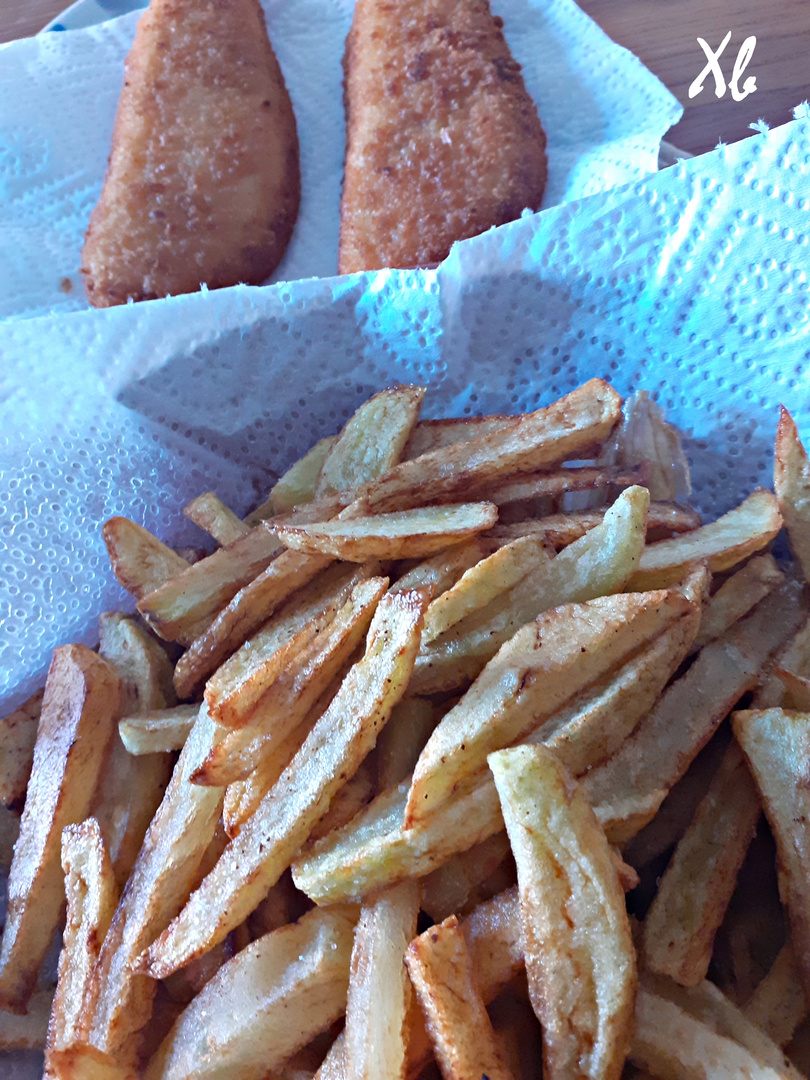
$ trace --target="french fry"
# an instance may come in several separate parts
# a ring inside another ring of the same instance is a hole
[[[0,802],[11,809],[21,812],[33,760],[35,743],[44,690],[39,690],[17,709],[0,720]]]
[[[250,530],[250,526],[243,521],[212,492],[207,492],[195,498],[183,508],[183,514],[214,538],[219,545],[226,546],[241,538]]]
[[[378,787],[384,790],[396,785],[411,774],[421,752],[436,723],[434,707],[429,700],[422,698],[405,698],[396,705],[388,722],[380,734],[377,745]]]
[[[654,816],[666,795],[743,694],[754,686],[768,658],[795,629],[801,616],[796,591],[787,587],[773,591],[748,616],[736,623],[728,633],[704,648],[687,672],[669,687],[651,713],[612,757],[592,770],[584,781],[585,790],[611,842],[626,842]]]
[[[411,460],[429,452],[466,442],[480,436],[503,432],[514,424],[515,416],[493,414],[488,416],[425,420],[420,420],[412,432],[403,452],[403,460]]]
[[[533,1008],[543,1027],[544,1071],[552,1078],[575,1076],[620,1078],[633,1033],[633,1008],[636,985],[636,960],[623,894],[610,848],[582,791],[550,752],[538,747],[519,747],[491,754],[489,758],[517,868],[526,965]]]
[[[494,504],[483,502],[423,507],[404,511],[310,523],[302,525],[278,525],[275,530],[279,540],[290,548],[310,554],[326,555],[354,562],[363,562],[370,558],[401,559],[428,556],[490,528],[497,520],[497,509]]]
[[[125,1068],[109,1056],[94,1047],[85,1045],[73,1045],[52,1051],[49,1059],[53,1076],[61,1080],[136,1080],[136,1074],[133,1070]]]
[[[476,536],[469,540],[452,546],[409,569],[391,586],[394,592],[421,591],[429,603],[449,588],[469,569],[486,556],[486,547]]]
[[[209,679],[204,690],[210,716],[225,727],[239,727],[247,723],[262,697],[294,655],[330,622],[358,583],[375,572],[379,564],[371,563],[359,568],[333,564],[295,592],[270,618],[263,627],[232,655]]]
[[[643,954],[647,969],[670,977],[685,986],[695,986],[705,978],[711,958],[715,935],[722,921],[761,812],[758,794],[739,746],[731,744],[691,824],[675,849],[644,922]]]
[[[454,856],[422,880],[422,908],[437,924],[453,914],[466,914],[471,897],[480,885],[489,880],[512,854],[506,832],[500,832],[466,851]]]
[[[774,488],[780,512],[784,520],[792,552],[800,567],[805,581],[810,573],[810,463],[805,449],[800,439],[796,425],[788,411],[782,406],[776,436],[774,472]]]
[[[45,1046],[53,996],[53,991],[43,990],[33,994],[28,1003],[27,1011],[24,1015],[0,1009],[0,1050],[43,1050]]]
[[[407,881],[385,891],[363,906],[354,936],[344,1032],[346,1073],[349,1080],[400,1080],[407,1054],[406,1025],[412,994],[411,984],[403,964],[408,944],[415,935],[420,895],[419,882]]]
[[[612,487],[647,486],[647,470],[641,466],[624,470],[607,466],[597,467],[556,468],[553,472],[540,472],[528,475],[522,474],[512,479],[499,480],[496,484],[483,486],[475,491],[478,497],[485,498],[499,506],[546,497],[559,498],[570,492],[584,491]]]
[[[162,646],[147,630],[134,619],[117,612],[104,612],[99,617],[99,653],[113,664],[121,680],[121,709],[126,714],[134,714],[174,706],[176,699],[172,683],[172,665]]]
[[[666,420],[662,409],[653,402],[646,391],[639,391],[625,401],[621,419],[600,459],[624,466],[644,462],[649,473],[647,485],[653,500],[673,501],[688,497],[692,491],[688,465],[682,449],[679,433]]]
[[[473,966],[457,919],[453,915],[441,924],[434,926],[411,942],[406,955],[406,965],[421,1005],[444,1080],[453,1080],[457,1077],[488,1077],[494,1080],[512,1080],[512,1075],[503,1054],[475,981]]]
[[[61,841],[61,863],[64,875],[67,901],[67,916],[59,962],[58,979],[49,1025],[45,1056],[45,1079],[61,1078],[60,1068],[53,1060],[54,1052],[85,1041],[87,1033],[82,1014],[82,1002],[104,937],[109,927],[118,897],[118,891],[109,856],[104,844],[98,824],[92,817],[79,824],[67,826],[63,831]]]
[[[629,588],[644,589],[665,587],[681,579],[691,565],[698,561],[706,561],[713,573],[729,569],[765,546],[779,533],[782,523],[774,494],[759,488],[739,506],[714,522],[699,528],[688,534],[648,545],[642,554],[638,570],[631,579]]]
[[[199,705],[180,705],[169,709],[152,711],[140,716],[123,717],[119,723],[119,735],[124,746],[130,755],[139,756],[163,753],[182,749],[199,711]]]
[[[763,1031],[779,1046],[784,1047],[789,1043],[799,1025],[807,1014],[807,1003],[796,958],[792,946],[788,940],[781,950],[768,973],[760,982],[751,998],[746,1002],[743,1011],[748,1020]]]
[[[398,386],[377,393],[359,407],[347,423],[326,456],[320,470],[315,494],[317,498],[350,489],[361,483],[377,478],[399,462],[402,452],[416,422],[427,388],[416,386]]]
[[[185,697],[194,694],[211,673],[268,620],[275,610],[297,590],[311,581],[332,561],[322,556],[304,555],[290,551],[281,551],[266,568],[236,592],[228,602],[189,645],[188,649],[180,658],[175,670],[174,680],[178,695]]]
[[[703,615],[699,631],[691,650],[696,653],[705,645],[719,637],[748,612],[774,588],[783,581],[784,577],[770,554],[764,554],[752,558],[739,570],[726,580],[712,597]]]
[[[425,694],[455,688],[474,679],[502,645],[521,627],[544,612],[563,604],[587,601],[597,597],[621,591],[638,564],[644,542],[644,523],[648,500],[645,489],[631,488],[620,496],[597,527],[547,563],[546,571],[529,576],[483,608],[461,620],[439,639],[425,645],[419,653],[411,692]]]
[[[332,621],[299,651],[263,697],[249,725],[228,731],[191,778],[194,783],[222,786],[244,778],[262,764],[263,756],[293,733],[306,718],[318,699],[361,643],[388,583],[388,578],[375,577],[358,583],[349,598]]]
[[[56,648],[47,678],[30,780],[8,882],[8,908],[0,955],[0,1006],[15,1012],[23,1012],[34,990],[37,975],[58,923],[64,895],[60,863],[61,832],[64,827],[86,817],[116,722],[120,697],[119,681],[110,665],[82,645],[73,645]]]
[[[113,571],[120,584],[138,600],[162,586],[188,569],[187,561],[141,526],[124,517],[110,518],[103,526],[102,533]]]
[[[783,707],[792,710],[810,712],[810,679],[796,674],[778,666],[774,669],[774,675],[782,682],[784,689]]]
[[[310,837],[313,842],[336,829],[341,828],[356,816],[371,800],[375,791],[375,770],[371,758],[365,758],[355,773],[334,796],[327,811],[313,828]]]
[[[810,988],[810,850],[807,820],[810,809],[807,785],[807,753],[810,715],[778,709],[739,711],[732,716],[733,731],[745,754],[762,797],[765,813],[776,840],[780,873],[780,891],[788,909],[794,949],[806,994]]]
[[[132,1065],[137,1057],[141,1031],[150,1021],[156,983],[133,972],[131,964],[176,915],[193,886],[200,862],[215,832],[223,800],[222,791],[190,784],[188,777],[221,734],[203,707],[176,765],[166,792],[153,820],[106,935],[83,1006],[89,1019],[89,1043],[127,1067]]]
[[[146,1070],[146,1080],[198,1080],[233,1077],[243,1080],[260,1080],[342,1015],[345,1009],[356,908],[315,909],[297,922],[262,937],[225,964],[178,1018]]]
[[[407,827],[429,816],[449,798],[462,780],[483,766],[488,752],[513,744],[536,725],[541,717],[552,715],[578,693],[612,670],[690,611],[690,604],[681,593],[674,590],[668,593],[624,594],[556,608],[519,630],[501,649],[460,702],[437,726],[416,766],[406,812]]]
[[[209,627],[218,613],[238,592],[266,569],[281,547],[272,531],[258,527],[230,545],[220,549],[151,590],[142,590],[138,609],[162,638],[189,645]]]
[[[210,948],[247,917],[288,866],[337,791],[349,779],[376,742],[376,738],[407,685],[418,646],[423,616],[423,601],[415,594],[390,594],[381,599],[369,629],[366,652],[343,681],[341,688],[273,789],[266,796],[180,914],[143,955],[138,968],[160,979]]]
[[[261,521],[276,515],[291,512],[296,507],[312,501],[321,467],[337,436],[330,436],[320,440],[300,459],[292,465],[273,487],[267,500],[248,515],[245,520],[248,525],[255,526]]]
[[[497,524],[483,538],[496,543],[506,543],[523,536],[535,536],[543,539],[550,548],[564,549],[601,524],[607,511],[602,508],[587,510],[574,510],[506,524]],[[694,531],[701,525],[700,517],[693,509],[674,504],[650,502],[647,513],[647,525],[646,538],[648,543],[664,538]]]

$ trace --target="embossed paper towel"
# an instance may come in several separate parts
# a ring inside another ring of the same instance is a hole
[[[726,510],[757,484],[770,484],[776,404],[786,400],[810,440],[810,120],[804,119],[606,194],[549,210],[458,245],[444,265],[432,272],[385,272],[263,288],[239,288],[114,309],[0,324],[0,498],[4,510],[0,528],[0,707],[17,701],[41,679],[53,645],[70,640],[94,641],[97,612],[129,601],[112,580],[98,526],[115,512],[133,516],[173,544],[204,539],[179,514],[184,500],[212,488],[239,512],[263,495],[271,483],[270,467],[284,468],[317,437],[334,430],[367,394],[398,379],[430,383],[425,414],[516,411],[549,402],[592,375],[605,376],[623,393],[647,387],[687,434],[699,505],[710,514]]]
[[[135,12],[89,29],[54,33],[0,47],[0,317],[29,316],[52,310],[76,310],[86,306],[78,273],[83,233],[100,191],[123,70],[138,16]],[[546,206],[599,191],[655,171],[660,138],[681,117],[681,105],[631,53],[612,42],[571,0],[495,0],[492,11],[503,16],[505,32],[548,133],[549,179]],[[302,204],[293,239],[274,280],[289,280],[332,274],[336,271],[339,201],[343,162],[344,129],[341,57],[351,18],[352,0],[264,0],[269,29],[294,104],[301,146]]]

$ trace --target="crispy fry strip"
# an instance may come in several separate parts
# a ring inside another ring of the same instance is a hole
[[[380,602],[369,630],[366,653],[348,674],[336,696],[276,784],[171,925],[146,952],[139,965],[154,978],[162,978],[213,946],[246,918],[287,867],[338,790],[354,772],[376,742],[376,737],[406,688],[418,646],[423,616],[423,602],[417,594],[388,594]]]
[[[691,650],[696,652],[731,628],[733,624],[745,615],[784,579],[770,553],[752,557],[740,570],[726,580],[712,597],[704,613],[699,632]]]
[[[550,548],[563,549],[584,536],[603,522],[607,510],[602,508],[587,510],[574,510],[513,523],[496,525],[482,539],[505,543],[522,536],[535,536],[543,539]],[[650,502],[648,509],[646,538],[648,542],[692,531],[701,525],[700,516],[690,508],[668,503]]]
[[[188,569],[187,561],[141,526],[124,517],[113,517],[104,524],[102,532],[114,573],[120,584],[138,600],[162,586]]]
[[[440,595],[460,578],[464,573],[487,555],[486,547],[477,536],[469,540],[451,547],[419,563],[403,574],[392,587],[394,591],[410,591],[419,590],[424,594],[428,603]]]
[[[169,709],[152,711],[140,716],[123,717],[119,723],[119,735],[124,746],[130,755],[139,756],[163,753],[182,749],[199,711],[199,705],[180,705]]]
[[[532,1005],[543,1027],[544,1071],[551,1079],[578,1076],[619,1080],[633,1033],[633,1007],[636,984],[636,961],[622,887],[608,843],[582,791],[551,752],[539,747],[519,747],[491,754],[488,759],[500,798],[504,819],[517,865],[522,929]]]
[[[644,957],[646,966],[652,971],[669,976],[685,986],[695,986],[705,978],[711,958],[715,935],[722,921],[761,812],[758,794],[739,746],[731,744],[690,826],[680,841],[667,867],[644,923]]]
[[[44,690],[39,690],[20,707],[0,720],[0,802],[11,809],[21,811],[34,757],[34,749]]]
[[[183,508],[184,515],[213,537],[222,546],[226,546],[241,538],[250,530],[250,526],[243,521],[212,492],[206,492],[193,500]]]
[[[637,485],[647,487],[647,470],[644,466],[622,469],[606,466],[592,467],[581,467],[556,469],[552,472],[541,472],[534,474],[521,474],[512,479],[499,480],[495,485],[486,484],[475,492],[479,497],[486,498],[500,506],[541,497],[560,497],[570,492],[591,490],[608,487],[626,487]]]
[[[59,921],[64,894],[60,862],[61,829],[86,817],[117,717],[120,698],[119,680],[110,665],[84,646],[72,645],[55,649],[46,684],[30,781],[8,882],[8,907],[0,954],[0,1006],[22,1013],[34,990],[37,975]]]
[[[338,436],[331,436],[320,440],[300,459],[289,468],[272,488],[268,500],[246,517],[246,523],[252,526],[274,515],[292,511],[295,507],[312,501],[322,464]]]
[[[784,1047],[789,1043],[796,1029],[807,1014],[807,1003],[795,954],[789,940],[781,950],[765,978],[761,980],[752,996],[746,1003],[743,1010],[747,1019],[767,1034],[777,1045]]]
[[[433,927],[411,942],[406,955],[406,965],[421,1005],[439,1065],[444,1079],[487,1077],[491,1080],[512,1080],[512,1075],[505,1060],[481,996],[475,983],[473,967],[458,920],[452,915],[441,924]]]

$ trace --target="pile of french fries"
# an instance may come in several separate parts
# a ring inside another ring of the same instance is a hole
[[[419,421],[424,388],[395,386],[376,395],[280,478],[265,501],[243,520],[212,492],[192,501],[185,513],[216,542],[212,554],[176,551],[127,518],[102,527],[114,572],[136,601],[138,615],[102,614],[99,650],[68,644],[55,650],[44,690],[0,724],[1,856],[8,875],[8,902],[0,954],[0,1048],[41,1048],[49,1080],[411,1080],[438,1067],[446,1080],[535,1080],[584,1078],[797,1077],[810,1059],[810,622],[802,588],[810,573],[810,465],[794,424],[784,410],[778,426],[774,491],[756,490],[738,507],[707,525],[687,506],[688,472],[676,433],[643,393],[624,403],[608,384],[595,379],[543,410],[515,417]],[[778,564],[768,549],[784,525],[795,561]]]

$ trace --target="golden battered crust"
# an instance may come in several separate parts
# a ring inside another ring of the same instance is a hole
[[[345,172],[341,208],[339,271],[345,273],[389,266],[402,268],[436,263],[446,256],[453,242],[517,218],[524,208],[539,209],[546,180],[545,135],[520,72],[486,0],[358,0],[344,58],[347,127]]]
[[[125,78],[115,122],[110,159],[100,199],[91,216],[82,255],[85,290],[90,303],[99,307],[195,291],[205,282],[210,288],[264,281],[278,265],[290,238],[300,202],[298,141],[294,116],[281,71],[267,36],[264,15],[258,0],[154,0],[138,24],[135,41],[126,63]]]

